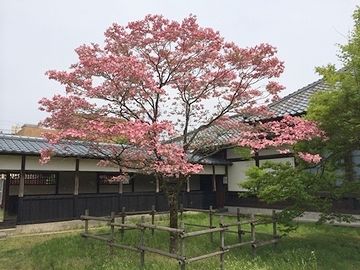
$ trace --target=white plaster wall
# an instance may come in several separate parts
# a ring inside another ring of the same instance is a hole
[[[97,163],[101,160],[93,159],[81,159],[79,162],[79,171],[96,172],[119,172],[119,169],[116,165],[103,167],[101,166],[97,166]]]
[[[27,156],[26,159],[25,166],[25,170],[30,170],[51,171],[75,171],[75,162],[76,164],[75,158],[62,158],[54,157],[47,163],[43,165],[42,166],[39,162],[39,157],[31,156]]]
[[[281,154],[276,149],[272,148],[267,148],[269,149],[265,149],[259,150],[259,156],[277,155]],[[227,151],[227,158],[229,159],[242,158],[238,153],[237,154],[235,148],[225,150]]]
[[[292,166],[295,166],[294,158],[292,157],[286,157],[282,158],[270,159],[265,159],[259,160],[259,164],[260,166],[264,164],[264,162],[268,161],[276,163],[283,163],[290,162]]]
[[[269,149],[265,149],[259,150],[259,156],[275,155],[279,155],[281,153],[274,148],[267,148]],[[288,149],[291,154],[292,152],[291,147],[287,147],[290,149]]]
[[[243,191],[246,189],[241,188],[239,184],[244,181],[245,181],[246,177],[246,171],[251,167],[256,165],[254,160],[249,160],[251,161],[245,161],[233,162],[233,164],[229,166],[228,167],[228,190],[231,191]]]
[[[259,155],[259,156],[274,155],[278,155],[280,154],[277,150],[269,148],[270,149],[263,149],[258,151]]]
[[[197,174],[204,175],[212,175],[213,173],[212,165],[204,165],[203,168],[203,170]],[[215,165],[215,174],[218,175],[225,175],[226,169],[225,171],[226,166],[224,165]]]
[[[0,170],[21,170],[21,156],[4,155],[0,155]]]
[[[226,155],[227,159],[243,158],[242,156],[237,153],[236,148],[228,148],[230,149],[226,149]]]

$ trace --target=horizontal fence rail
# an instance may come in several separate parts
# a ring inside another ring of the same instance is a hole
[[[154,215],[162,212],[156,212],[154,205],[151,211],[144,211],[126,212],[124,206],[120,215],[112,211],[111,216],[99,217],[90,216],[87,208],[85,214],[80,216],[85,223],[84,232],[80,234],[86,238],[90,238],[105,242],[109,247],[112,254],[114,247],[121,248],[139,253],[140,259],[140,266],[142,270],[145,266],[145,252],[156,254],[177,260],[181,270],[185,270],[187,265],[191,263],[213,257],[219,256],[220,260],[220,269],[224,270],[224,259],[225,253],[232,249],[248,245],[252,246],[253,254],[256,255],[256,249],[260,247],[272,244],[276,245],[280,238],[277,234],[277,223],[275,210],[272,214],[271,220],[257,219],[252,214],[249,220],[240,220],[240,212],[238,208],[236,215],[237,221],[234,222],[224,223],[224,216],[220,215],[219,227],[214,226],[213,217],[216,211],[211,205],[207,211],[197,211],[209,214],[209,225],[190,224],[190,226],[197,226],[205,228],[201,230],[188,232],[185,228],[185,223],[183,221],[183,215],[184,211],[191,211],[195,212],[200,209],[195,209],[180,207],[180,228],[172,228],[154,223]],[[219,233],[220,237],[219,250],[191,257],[187,257],[185,253],[186,249],[186,239],[206,235],[210,235],[210,240],[214,242],[213,234]],[[150,229],[153,235],[155,231],[164,231],[177,236],[179,243],[179,249],[174,252],[165,251],[158,248],[147,246],[145,242],[145,231]],[[124,233],[124,229],[133,229],[138,231],[139,235],[139,245],[128,245],[124,243],[115,243],[115,227],[120,227],[121,240],[123,240]],[[107,223],[110,228],[110,234],[97,235],[89,233],[89,220],[108,222]],[[270,240],[260,241],[256,240],[256,225],[273,223],[273,234],[266,234],[274,237]],[[238,234],[239,238],[237,243],[225,245],[225,235],[230,231],[230,227],[237,227],[238,231],[231,231]],[[140,214],[144,214],[151,215],[151,223],[145,222],[145,216],[141,215],[141,221],[137,223],[125,223],[125,217]],[[251,237],[251,241],[242,241],[242,234],[248,233]],[[250,224],[250,231],[242,230],[241,226],[245,224]],[[115,221],[115,217],[121,217],[120,223]]]

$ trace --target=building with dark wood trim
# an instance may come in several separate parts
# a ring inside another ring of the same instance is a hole
[[[100,167],[96,164],[101,160],[101,156],[92,149],[87,142],[68,141],[57,144],[54,149],[55,157],[48,163],[44,165],[39,164],[40,151],[49,146],[45,139],[10,135],[0,135],[0,225],[37,223],[44,222],[78,219],[85,209],[89,209],[93,215],[107,215],[112,211],[120,211],[124,205],[130,211],[150,210],[153,204],[157,210],[167,210],[167,201],[156,182],[151,176],[137,174],[127,183],[117,183],[106,181],[120,170],[115,167]],[[243,160],[239,154],[231,147],[212,157],[201,159],[205,169],[200,173],[192,176],[189,182],[180,195],[180,202],[186,207],[207,208],[211,205],[218,208],[235,206],[258,207],[282,207],[282,205],[267,205],[254,198],[238,197],[239,192],[247,192],[240,187],[240,183],[245,180],[245,171],[251,166],[258,166],[267,160],[278,162],[289,162],[294,164],[294,159],[291,154],[281,155],[274,149],[268,149],[261,151],[250,160]],[[274,103],[270,107],[276,117],[280,118],[286,114],[299,115],[306,113],[308,102],[312,94],[318,91],[327,91],[327,86],[320,80],[293,93]],[[355,213],[360,213],[360,204],[358,198],[345,198],[337,203],[337,208],[344,212]],[[213,137],[221,140],[214,128],[210,127],[201,136]],[[360,166],[360,151],[353,151],[353,161]]]
[[[167,201],[152,175],[135,174],[128,183],[119,183],[108,180],[119,173],[119,167],[101,167],[96,165],[101,159],[101,155],[96,154],[89,144],[85,142],[69,141],[55,145],[54,151],[55,155],[48,163],[43,165],[39,164],[40,151],[50,146],[45,139],[10,135],[0,135],[0,185],[2,193],[1,206],[5,215],[3,219],[8,224],[22,224],[77,219],[88,208],[94,215],[106,215],[113,211],[120,211],[124,205],[129,211],[151,210],[151,205],[155,205],[157,210],[163,210],[167,208]],[[232,164],[223,158],[204,158],[201,162],[204,166],[203,172],[192,176],[187,186],[181,195],[181,202],[188,207],[205,208],[216,204],[224,206],[224,197],[219,195],[220,187],[216,189],[216,181],[220,181],[226,174],[226,165]]]

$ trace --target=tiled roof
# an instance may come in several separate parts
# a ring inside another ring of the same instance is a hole
[[[0,137],[0,153],[5,154],[18,154],[35,155],[39,155],[41,150],[49,148],[52,148],[55,155],[58,156],[80,157],[90,158],[99,157],[101,153],[95,153],[94,150],[89,143],[82,142],[76,141],[67,141],[63,143],[59,143],[55,145],[48,143],[46,139],[42,138],[31,137],[11,135],[1,134]]]
[[[0,153],[5,154],[16,154],[39,155],[41,150],[51,146],[54,150],[55,155],[60,156],[66,156],[84,158],[102,158],[106,153],[106,148],[112,148],[117,146],[113,144],[103,144],[103,148],[102,153],[98,152],[88,142],[74,141],[66,141],[53,146],[48,143],[45,139],[10,135],[6,135],[0,134]],[[269,106],[274,113],[274,118],[281,117],[286,114],[295,115],[300,115],[306,113],[306,112],[311,95],[319,91],[328,90],[328,86],[321,79],[292,93]],[[224,145],[234,133],[239,131],[228,129],[230,130],[226,130],[222,127],[214,125],[202,131],[198,134],[196,139],[206,143],[206,145]],[[192,158],[193,162],[196,162],[204,164],[229,164],[225,159],[210,157],[204,158],[200,156],[196,156]],[[260,120],[260,118],[256,118],[252,120]]]
[[[311,96],[315,93],[321,91],[328,90],[329,86],[321,79],[304,87],[284,97],[278,101],[273,103],[269,107],[274,113],[276,117],[280,117],[286,115],[284,114],[297,115],[306,113],[309,101]]]
[[[320,79],[280,99],[280,100],[269,105],[270,110],[275,114],[271,118],[276,118],[281,117],[287,114],[294,115],[300,115],[305,114],[307,110],[309,101],[311,96],[315,93],[320,91],[329,90],[329,86],[321,79]],[[238,134],[239,130],[229,129],[215,125],[213,125],[204,130],[197,134],[197,136],[195,140],[195,144],[201,144],[200,141],[205,143],[207,145],[211,144],[214,145],[226,145],[231,137],[234,133]],[[252,121],[267,120],[268,118],[257,117],[247,118],[247,121]],[[244,121],[244,118],[241,116],[235,116],[231,119],[238,121]]]
[[[41,150],[51,147],[55,156],[86,158],[104,158],[106,154],[106,149],[112,148],[121,146],[113,144],[102,144],[102,152],[97,151],[89,142],[79,141],[64,141],[55,145],[49,144],[45,138],[39,138],[20,136],[0,134],[0,154],[13,154],[36,155],[40,155]],[[218,165],[231,164],[227,161],[220,158],[208,157],[204,158],[200,156],[193,156],[193,161],[198,163],[212,165]]]

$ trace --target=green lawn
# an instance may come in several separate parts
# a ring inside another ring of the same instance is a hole
[[[282,239],[276,248],[269,246],[258,248],[257,256],[253,258],[249,247],[231,250],[225,257],[225,270],[252,269],[339,269],[343,270],[360,269],[360,228],[349,228],[326,225],[305,224],[300,226],[297,231]],[[138,269],[139,255],[133,252],[116,249],[114,256],[110,255],[108,247],[101,242],[91,239],[85,239],[79,236],[79,233],[64,233],[60,234],[41,236],[29,236],[15,237],[0,241],[0,269],[32,269],[36,270],[63,269]],[[208,236],[201,236],[186,242],[187,256],[201,255],[204,251],[218,250],[218,243],[211,244]],[[147,269],[178,269],[176,261],[152,254],[146,253],[145,260]],[[146,236],[146,242],[153,247],[158,247],[167,250],[167,233],[157,233],[153,237],[149,232]],[[204,269],[208,270],[217,269],[220,260],[216,257],[191,264],[186,268],[199,270]],[[186,222],[206,223],[208,216],[201,214],[187,216]],[[134,231],[126,231],[124,242],[137,244],[138,234]],[[230,234],[226,236],[226,243],[236,242],[236,234]],[[260,226],[258,231],[271,232],[271,226]],[[97,229],[96,233],[104,233],[106,229]]]

